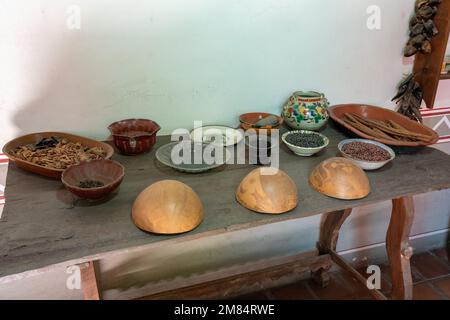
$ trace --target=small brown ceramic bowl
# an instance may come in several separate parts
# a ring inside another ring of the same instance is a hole
[[[157,123],[151,120],[143,119],[128,119],[115,122],[108,126],[113,138],[114,145],[124,154],[129,155],[135,155],[150,151],[156,142],[156,134],[161,128]]]
[[[118,162],[110,160],[95,160],[82,162],[80,164],[71,166],[64,171],[61,178],[62,182],[67,189],[78,197],[85,199],[95,200],[103,198],[118,188],[124,177],[124,167]],[[89,184],[89,188],[85,186]]]
[[[255,130],[257,134],[261,132],[258,131],[266,128],[268,136],[270,134],[272,129],[278,129],[283,122],[283,118],[279,116],[267,113],[261,112],[254,112],[250,113],[247,113],[240,115],[239,119],[241,128],[245,130],[245,131],[251,129]],[[269,116],[271,116],[275,117],[278,121],[276,124],[263,126],[259,127],[255,125],[257,122]]]

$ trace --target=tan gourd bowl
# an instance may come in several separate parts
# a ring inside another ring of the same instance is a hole
[[[309,177],[309,183],[315,190],[328,196],[340,199],[350,200],[363,198],[370,193],[370,186],[368,177],[364,171],[350,160],[345,158],[336,157],[325,160],[314,168]]]
[[[262,168],[258,168],[249,173],[241,182],[236,191],[236,198],[239,203],[246,208],[260,213],[273,214],[281,214],[290,211],[296,207],[298,202],[298,193],[296,185],[292,179],[287,174],[278,169],[274,175],[262,175]]]
[[[178,181],[172,180],[162,180],[151,185],[141,192],[134,202],[132,210],[132,222],[139,228],[145,231],[160,234],[177,234],[190,231],[197,227],[203,219],[203,206],[197,194],[187,185]]]

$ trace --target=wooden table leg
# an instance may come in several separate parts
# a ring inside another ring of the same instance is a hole
[[[392,286],[391,299],[412,299],[412,278],[410,264],[410,258],[414,250],[409,245],[408,240],[414,216],[414,206],[412,197],[404,197],[392,200],[393,207],[389,226],[386,238],[386,246],[391,270]]]
[[[328,254],[332,251],[335,251],[339,235],[340,229],[345,220],[351,213],[352,209],[347,209],[328,213],[323,216],[320,229],[320,235],[319,240],[317,244],[319,255]],[[331,268],[332,264],[326,266],[322,266],[316,270],[312,270],[312,277],[320,286],[325,287],[329,284],[330,279],[327,271]]]

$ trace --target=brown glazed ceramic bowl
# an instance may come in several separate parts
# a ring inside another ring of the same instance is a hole
[[[118,162],[110,160],[94,160],[82,162],[77,165],[73,165],[65,170],[62,175],[61,180],[65,187],[71,192],[80,198],[94,200],[101,199],[118,188],[124,177],[124,167]],[[80,183],[87,181],[96,181],[101,182],[104,186],[89,188],[84,188],[80,187]]]
[[[114,145],[125,155],[135,155],[150,151],[156,141],[156,134],[161,128],[157,123],[151,120],[143,119],[128,119],[115,122],[108,126],[113,138]]]
[[[267,134],[270,134],[272,129],[278,129],[281,125],[283,122],[283,118],[279,116],[267,113],[261,112],[254,112],[250,113],[247,113],[240,115],[239,119],[241,128],[246,131],[247,130],[252,129],[259,133],[259,130],[263,129],[267,129]],[[255,127],[255,124],[260,120],[268,116],[272,116],[277,118],[278,119],[278,123],[274,125],[270,125],[259,127]]]
[[[80,136],[59,132],[42,132],[38,133],[35,133],[22,136],[12,140],[3,146],[3,153],[7,155],[10,160],[14,161],[17,166],[18,167],[28,171],[52,178],[60,179],[64,169],[54,169],[23,160],[15,156],[12,152],[17,148],[24,145],[36,143],[45,138],[49,138],[53,136],[63,138],[75,143],[78,142],[85,146],[92,148],[97,147],[102,148],[106,153],[105,159],[111,158],[114,153],[114,149],[108,144]]]
[[[369,105],[351,104],[334,105],[328,109],[329,114],[332,119],[341,125],[363,138],[377,141],[387,145],[398,146],[409,146],[413,147],[430,145],[436,143],[439,139],[438,135],[435,131],[396,112],[383,108]],[[412,142],[408,141],[396,141],[379,138],[376,138],[360,131],[352,126],[343,121],[346,113],[354,113],[368,119],[379,120],[391,120],[397,123],[406,129],[410,131],[426,135],[432,137],[429,142],[416,141]]]

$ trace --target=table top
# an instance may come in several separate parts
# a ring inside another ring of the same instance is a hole
[[[286,214],[275,216],[254,213],[239,205],[235,199],[235,191],[240,182],[257,165],[227,165],[202,174],[181,173],[159,163],[154,157],[158,147],[170,141],[168,136],[158,137],[156,145],[150,153],[138,156],[124,156],[116,153],[112,158],[125,166],[126,174],[120,189],[106,201],[95,203],[74,200],[71,194],[65,190],[60,181],[46,178],[22,170],[10,163],[6,186],[6,203],[0,225],[0,277],[71,260],[75,260],[116,250],[131,248],[147,244],[168,243],[203,237],[285,220],[301,218],[332,211],[355,207],[394,198],[450,188],[450,156],[434,148],[404,149],[395,149],[397,156],[392,162],[377,171],[367,172],[372,191],[366,198],[353,201],[333,199],[315,191],[308,185],[308,177],[313,167],[328,158],[338,155],[337,143],[349,136],[331,122],[322,133],[329,137],[330,143],[326,150],[312,157],[307,158],[296,156],[283,144],[280,149],[280,166],[297,184],[299,192],[299,203],[296,209]],[[135,227],[130,218],[132,204],[139,193],[149,185],[163,179],[176,179],[189,185],[196,191],[204,205],[205,217],[201,225],[189,233],[174,236],[156,235],[143,232]]]

